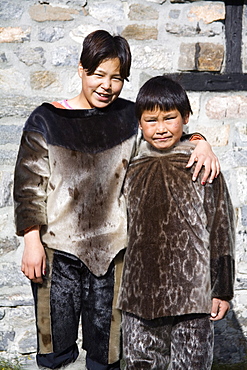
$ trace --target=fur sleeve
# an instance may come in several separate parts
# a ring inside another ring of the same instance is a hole
[[[22,138],[15,169],[14,190],[15,212],[16,231],[18,236],[22,236],[26,228],[35,225],[43,225],[47,223],[46,216],[46,193],[48,181],[50,174],[48,155],[47,145],[41,134],[34,132],[24,132]]]
[[[205,208],[209,216],[208,219],[209,223],[208,227],[210,232],[211,264],[211,280],[212,298],[218,298],[226,300],[231,300],[233,297],[235,267],[234,266],[235,229],[234,211],[228,190],[222,174],[217,179],[215,179],[213,184],[207,187],[206,191],[213,190],[213,196],[209,194],[205,196]]]

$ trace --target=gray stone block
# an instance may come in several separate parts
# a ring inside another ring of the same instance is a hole
[[[0,151],[0,161],[1,165],[10,165],[14,166],[16,162],[17,152],[18,151],[10,150],[3,150],[5,151]]]
[[[44,56],[44,49],[41,47],[29,48],[31,47],[19,47],[17,51],[15,53],[21,62],[22,62],[28,66],[30,66],[34,64],[44,65],[46,61],[45,57]]]
[[[22,294],[23,292],[23,286],[30,284],[29,283],[28,279],[24,276],[20,269],[20,264],[18,265],[14,262],[0,262],[0,289],[7,288],[17,287],[19,289],[19,293]],[[15,290],[16,294],[17,290]]]
[[[18,341],[18,352],[22,354],[22,355],[26,354],[35,353],[36,351],[36,344],[37,340],[36,337],[35,332],[25,331],[23,334],[22,338]]]
[[[76,67],[78,66],[79,58],[79,51],[77,47],[73,46],[69,46],[67,47],[63,47],[55,48],[55,49],[52,54],[52,64],[57,67],[58,66],[72,66]]]
[[[0,351],[7,351],[8,349],[8,347],[9,341],[13,341],[15,337],[15,332],[13,331],[0,331]]]
[[[247,226],[247,205],[243,205],[245,206],[241,207],[241,221],[243,226]]]
[[[1,133],[0,138],[0,145],[11,144],[19,144],[20,139],[22,132],[22,128],[21,126],[9,125],[0,125],[0,129]]]
[[[0,5],[0,19],[3,20],[15,19],[20,19],[21,15],[22,15],[24,10],[20,2],[14,2],[1,0]]]
[[[62,38],[64,37],[65,33],[64,27],[63,26],[51,27],[53,26],[49,26],[39,30],[38,37],[39,40],[44,42],[48,42],[49,43],[57,41]]]
[[[0,170],[0,208],[9,206],[13,205],[12,194],[13,179],[13,175],[12,173],[3,171],[2,173]]]
[[[19,247],[20,243],[17,237],[14,236],[9,238],[10,237],[2,238],[0,236],[0,257],[7,254],[8,253],[15,250]]]
[[[27,118],[34,109],[43,102],[45,101],[49,101],[50,100],[48,96],[44,97],[35,96],[33,97],[23,95],[5,94],[1,97],[0,114],[0,118],[12,117]],[[25,119],[23,119],[23,124],[24,126]],[[13,125],[15,122],[15,120],[13,120]]]

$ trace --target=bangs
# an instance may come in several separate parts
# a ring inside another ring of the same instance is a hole
[[[172,110],[178,110],[183,118],[188,115],[192,112],[188,97],[184,89],[178,83],[174,81],[169,78],[162,76],[157,76],[147,81],[141,88],[137,96],[136,103],[136,117],[140,120],[142,114],[145,110],[154,111],[157,109],[168,112]]]
[[[154,111],[159,109],[160,110],[169,112],[167,111],[170,111],[176,109],[176,105],[174,101],[171,96],[165,95],[160,96],[156,94],[157,95],[147,95],[145,100],[144,98],[142,108],[144,110]]]

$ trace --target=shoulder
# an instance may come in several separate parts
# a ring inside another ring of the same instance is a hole
[[[54,114],[54,110],[56,110],[59,108],[55,108],[52,104],[47,103],[43,103],[35,109],[34,110],[30,115],[25,123],[24,127],[24,131],[36,131],[42,133],[45,129],[47,125],[47,122],[51,121],[50,120],[52,115]]]

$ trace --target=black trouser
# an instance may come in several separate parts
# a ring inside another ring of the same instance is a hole
[[[114,308],[118,291],[122,266],[122,254],[118,255],[111,264],[106,274],[101,277],[97,277],[90,272],[83,262],[76,257],[67,253],[47,249],[47,273],[43,285],[32,284],[35,301],[37,330],[38,334],[38,348],[37,361],[38,365],[54,369],[75,361],[78,355],[76,342],[78,335],[78,328],[80,316],[82,320],[83,348],[87,353],[87,368],[92,369],[116,369],[120,356],[120,332],[121,316],[120,311]],[[113,367],[104,367],[109,365],[111,363]]]

